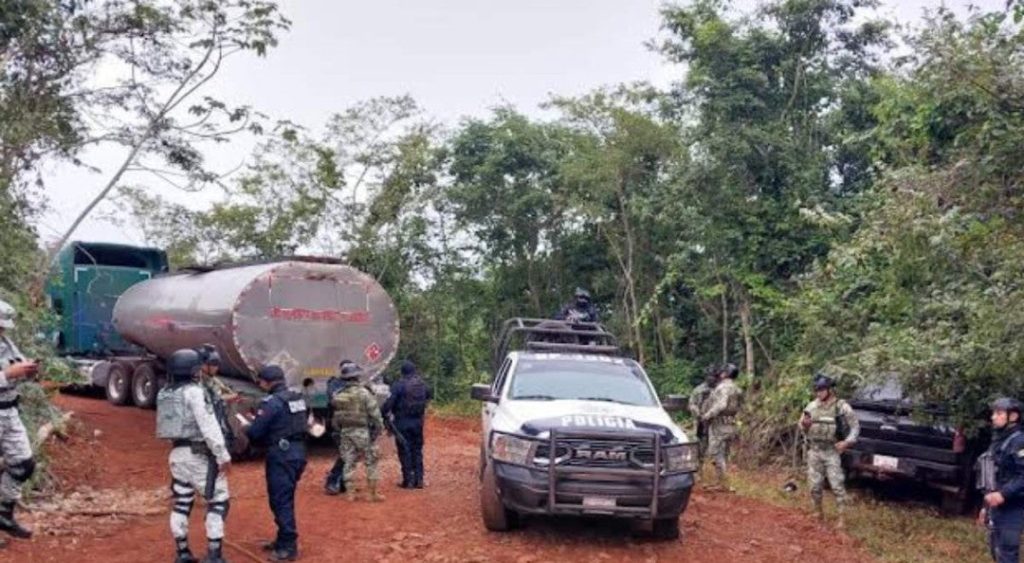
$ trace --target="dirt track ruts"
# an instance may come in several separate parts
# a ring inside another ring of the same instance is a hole
[[[333,459],[330,447],[315,448],[299,488],[297,511],[302,561],[505,561],[519,563],[547,561],[677,561],[856,562],[873,560],[846,535],[834,539],[804,513],[733,495],[697,492],[683,518],[681,539],[665,542],[633,536],[622,521],[595,519],[530,519],[524,529],[508,534],[487,533],[480,521],[478,503],[478,420],[431,417],[428,422],[425,456],[427,489],[409,492],[396,487],[398,471],[392,443],[384,441],[383,479],[385,503],[351,502],[322,494],[322,480]],[[70,439],[55,446],[56,473],[66,488],[125,489],[145,490],[166,489],[169,478],[166,462],[167,446],[154,437],[154,413],[133,408],[119,408],[97,399],[63,396],[57,402],[75,413],[78,426]],[[14,541],[0,555],[3,561],[93,561],[116,562],[171,561],[174,555],[165,514],[104,521],[67,536],[40,535],[29,541]],[[261,461],[237,463],[230,474],[231,502],[227,538],[257,554],[262,541],[272,536],[274,529],[266,498]],[[192,518],[193,551],[205,554],[201,506],[197,506]],[[232,561],[250,560],[230,547],[225,554]],[[33,514],[30,521],[47,517],[42,514]]]

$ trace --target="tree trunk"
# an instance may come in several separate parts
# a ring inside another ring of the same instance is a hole
[[[628,296],[633,314],[631,326],[636,344],[638,359],[642,365],[645,361],[645,356],[642,331],[640,325],[640,310],[636,293],[636,285],[634,275],[635,253],[636,241],[628,215],[628,210],[626,205],[624,180],[620,180],[618,187],[618,200],[622,225],[626,243],[625,262],[623,266],[623,273],[626,280]]]
[[[739,310],[741,326],[745,347],[746,374],[751,377],[755,374],[754,365],[754,343],[752,334],[751,307],[749,298],[745,297],[740,301]]]
[[[724,364],[728,362],[728,349],[729,345],[728,336],[728,331],[729,319],[727,289],[723,288],[721,296],[722,336],[722,363]]]

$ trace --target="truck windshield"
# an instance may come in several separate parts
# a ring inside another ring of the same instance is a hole
[[[641,406],[657,406],[656,400],[647,382],[646,377],[637,365],[621,364],[596,361],[562,360],[524,360],[519,361],[511,383],[510,398],[521,400],[583,400],[602,401]]]

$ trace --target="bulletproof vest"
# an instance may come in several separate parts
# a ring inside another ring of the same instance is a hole
[[[201,431],[186,401],[185,394],[186,388],[193,383],[183,385],[169,386],[162,389],[157,395],[157,416],[156,433],[158,438],[163,439],[175,440],[180,439],[199,440],[203,438]]]
[[[1006,451],[1012,441],[1021,435],[1022,430],[1018,427],[997,444],[993,444],[989,449],[978,458],[976,468],[977,474],[976,487],[985,492],[989,492],[997,490],[1014,476],[1008,471],[1000,470],[1006,456]],[[1018,452],[1011,452],[1010,456],[1015,456]]]
[[[840,430],[839,419],[842,415],[842,408],[845,402],[837,398],[826,405],[817,400],[807,412],[811,415],[811,425],[807,433],[807,437],[811,442],[828,443],[835,443]]]
[[[335,394],[331,401],[335,411],[333,419],[335,427],[342,428],[368,428],[370,414],[367,410],[363,393],[369,393],[358,384],[352,384]]]
[[[283,438],[292,440],[300,438],[305,434],[307,426],[308,412],[307,404],[302,394],[296,391],[286,389],[273,394],[274,400],[280,400],[284,406],[284,412],[287,418],[285,423],[272,430],[269,438],[273,443]]]
[[[427,386],[423,380],[418,376],[414,375],[404,380],[403,396],[399,402],[397,416],[405,418],[418,418],[423,416],[425,412],[427,404]]]

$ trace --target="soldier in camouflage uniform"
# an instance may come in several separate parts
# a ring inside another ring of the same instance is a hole
[[[714,462],[718,488],[730,492],[727,477],[727,465],[731,445],[737,434],[735,417],[739,412],[742,402],[742,390],[736,385],[735,380],[739,374],[739,370],[734,364],[728,364],[721,369],[718,382],[707,401],[707,406],[701,416],[701,421],[708,425],[709,435],[708,455]]]
[[[15,386],[17,380],[35,375],[38,370],[38,364],[25,358],[15,345],[5,334],[6,330],[14,328],[15,309],[6,302],[0,300],[0,451],[5,467],[0,477],[0,530],[18,538],[29,538],[33,533],[19,524],[14,517],[15,505],[21,497],[22,486],[34,473],[35,463],[27,433],[18,411],[19,394]],[[0,547],[7,544],[0,539]]]
[[[696,432],[699,447],[698,452],[702,464],[707,454],[708,444],[708,427],[701,419],[704,409],[713,390],[718,381],[719,373],[717,366],[711,365],[705,371],[699,384],[694,387],[690,394],[688,404],[690,413],[697,425]]]
[[[847,402],[837,397],[834,392],[832,379],[823,375],[817,375],[814,381],[814,387],[816,398],[809,403],[803,412],[799,425],[807,439],[807,447],[808,481],[815,510],[820,520],[824,521],[823,500],[823,486],[826,478],[836,497],[838,516],[837,527],[844,527],[843,515],[846,499],[844,476],[841,464],[841,453],[855,443],[859,435],[859,422],[852,408]],[[841,416],[848,429],[843,437],[837,435]]]
[[[169,461],[172,480],[171,488],[174,504],[170,517],[170,527],[176,546],[176,563],[192,563],[196,561],[190,550],[188,541],[189,519],[197,491],[206,501],[206,533],[209,547],[204,563],[223,563],[222,548],[225,521],[229,508],[229,494],[226,474],[231,458],[225,443],[225,439],[213,408],[198,380],[201,363],[200,355],[194,350],[182,349],[173,353],[167,360],[167,372],[171,379],[169,385],[160,391],[157,398],[157,437],[173,441]]]
[[[342,366],[340,378],[344,386],[332,396],[331,401],[334,411],[332,423],[338,432],[340,440],[339,452],[344,464],[343,482],[348,500],[355,500],[355,494],[351,481],[359,456],[363,457],[366,468],[370,501],[376,502],[384,499],[378,492],[379,475],[377,470],[378,450],[375,442],[384,427],[379,405],[371,392],[358,381],[362,371],[360,367],[352,362]]]

